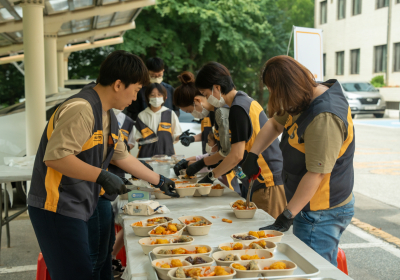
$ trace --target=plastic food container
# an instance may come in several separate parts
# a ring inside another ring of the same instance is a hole
[[[219,251],[212,254],[212,257],[216,262],[218,266],[228,266],[232,263],[236,262],[241,261],[241,256],[246,255],[251,255],[249,256],[258,255],[260,259],[263,257],[267,259],[273,258],[274,254],[273,253],[266,250],[256,249],[247,249],[249,250],[245,250],[225,251]],[[236,261],[223,261],[219,260],[220,258],[224,259],[227,255],[232,254],[240,259]]]
[[[177,237],[181,236],[183,232],[186,227],[186,225],[184,225],[182,229],[178,231],[174,234],[164,235],[151,234],[151,230],[149,231],[147,236],[159,238],[163,238],[164,236],[164,238]]]
[[[244,244],[243,245],[243,249],[250,249],[249,246],[252,242],[256,242],[260,240],[261,239],[258,239],[254,240],[250,240],[234,242],[229,243],[225,243],[219,244],[219,249],[223,251],[222,247],[229,247],[233,248],[234,245],[238,243]],[[274,242],[268,241],[265,240],[266,244],[266,248],[262,250],[265,250],[273,253],[277,246],[276,245]],[[231,250],[228,252],[234,252],[239,250]]]
[[[186,228],[190,235],[194,236],[198,236],[207,235],[209,232],[211,228],[212,224],[209,220],[201,216],[184,216],[177,219],[181,222],[181,223],[186,225]],[[201,226],[191,226],[189,223],[188,226],[185,222],[185,220],[191,221],[194,217],[198,217],[205,220],[210,223],[209,225]]]
[[[298,266],[294,263],[290,261],[282,260],[275,260],[270,259],[266,260],[255,260],[255,261],[258,265],[260,269],[261,270],[254,270],[250,271],[246,270],[246,271],[233,268],[233,263],[238,263],[244,266],[245,266],[250,262],[249,260],[245,261],[236,261],[231,264],[230,267],[235,270],[237,274],[237,278],[251,278],[256,277],[260,274],[265,277],[282,276],[292,275],[297,267]],[[285,263],[287,268],[285,269],[264,270],[263,268],[268,267],[274,263],[279,261]]]
[[[182,262],[183,267],[188,267],[192,266],[189,262],[185,261],[185,257],[176,257],[174,258],[168,258],[160,260],[157,259],[157,260],[152,261],[151,265],[156,271],[159,278],[163,280],[167,280],[171,279],[167,275],[169,271],[173,269],[174,268],[162,268],[156,265],[170,264],[173,259],[175,260],[178,259]]]
[[[235,215],[238,219],[252,219],[256,213],[257,207],[254,202],[250,202],[250,207],[255,207],[255,209],[249,210],[239,210],[232,207],[232,206],[234,203],[235,202],[231,202],[230,205]]]
[[[143,220],[138,222],[142,222],[143,226],[134,226],[133,224],[137,223],[136,222],[131,224],[131,226],[133,230],[135,235],[146,237],[144,236],[149,236],[149,231],[150,231],[160,225],[164,224],[166,223],[157,224],[153,226],[147,226],[147,219]],[[174,219],[166,217],[168,221],[172,221]],[[156,216],[155,218],[157,218]]]
[[[180,196],[181,197],[189,196],[193,196],[196,190],[196,188],[194,187],[176,187],[176,191]]]
[[[212,249],[210,246],[206,245],[182,245],[176,244],[172,246],[161,246],[154,248],[152,252],[156,257],[158,259],[166,258],[170,257],[179,256],[187,256],[192,255],[203,256],[207,256],[211,253]],[[208,251],[207,253],[200,253],[192,254],[194,253],[188,254],[159,254],[157,253],[161,250],[171,250],[179,248],[181,248],[185,249],[189,251],[196,251],[196,247],[206,247]]]
[[[197,191],[200,195],[207,195],[209,194],[211,190],[212,184],[197,184],[202,186],[200,187],[196,187]]]
[[[281,232],[273,230],[264,230],[265,234],[271,234],[275,236],[273,237],[268,237],[258,238],[260,239],[264,239],[273,242],[280,242],[284,234]],[[235,236],[247,236],[248,234],[248,232],[243,232],[245,233],[239,233],[231,235],[231,237],[235,242],[238,241],[248,241],[246,240],[242,240],[232,237]],[[253,239],[252,241],[256,240],[257,239]]]
[[[187,236],[192,239],[191,241],[187,242],[177,243],[173,243],[173,241],[179,239],[179,237],[169,238],[157,238],[149,237],[140,239],[138,242],[141,246],[143,251],[146,255],[154,249],[154,248],[164,246],[171,246],[172,244],[177,245],[189,245],[193,243],[195,238]],[[152,242],[157,240],[158,239],[166,239],[171,243],[163,244],[151,244]]]
[[[168,178],[170,177],[170,164],[168,161],[162,162],[158,161],[154,161],[148,164],[153,168],[153,170],[154,172],[162,175]]]
[[[172,155],[171,158],[175,164],[179,162],[181,160],[185,158],[185,156],[183,155]]]
[[[211,189],[209,194],[207,195],[210,197],[218,197],[223,195],[224,191],[225,188],[221,189]]]
[[[236,271],[233,269],[229,267],[224,267],[225,271],[226,271],[231,274],[227,275],[217,276],[204,277],[200,277],[197,279],[206,280],[217,280],[234,279],[232,278],[236,275]],[[173,268],[168,272],[168,276],[172,279],[170,280],[181,280],[184,278],[179,278],[175,277],[175,273],[178,268]],[[213,272],[215,270],[215,266],[211,266],[207,267],[206,266],[202,266],[203,270],[208,269],[210,269],[210,272]],[[188,269],[192,268],[190,267],[186,268]]]

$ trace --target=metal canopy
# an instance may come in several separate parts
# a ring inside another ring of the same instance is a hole
[[[133,0],[129,1],[109,0],[45,0],[44,5],[44,29],[45,33],[53,33],[57,35],[59,41],[66,44],[85,42],[89,42],[93,43],[98,40],[122,36],[125,30],[133,28],[124,28],[136,18],[144,6],[154,5],[156,0]],[[22,8],[19,6],[20,0],[0,0],[0,55],[5,55],[18,52],[23,50],[23,43],[22,20],[23,19]],[[88,37],[83,37],[78,33],[88,34]],[[95,36],[91,35],[91,31],[103,31],[101,32],[94,32]],[[116,27],[121,27],[120,29],[116,31]],[[73,35],[77,35],[75,39]]]

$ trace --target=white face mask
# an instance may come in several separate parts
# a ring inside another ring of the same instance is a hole
[[[208,97],[207,101],[212,105],[217,108],[222,107],[226,104],[224,99],[223,98],[221,93],[220,92],[220,97],[219,101],[214,95],[213,97],[213,87],[212,90],[212,94]]]
[[[150,102],[149,100],[150,105],[151,105],[156,108],[160,107],[164,102],[164,101],[163,97],[157,97],[155,98],[150,98]]]
[[[150,82],[152,83],[156,83],[161,84],[162,80],[163,82],[163,77],[160,77],[156,78],[150,77]]]
[[[116,109],[114,108],[112,109],[116,117],[118,115],[122,112],[122,110]]]
[[[203,106],[200,102],[200,104],[202,107],[202,112],[197,112],[195,108],[196,108],[195,103],[193,103],[194,109],[191,114],[192,114],[194,118],[202,119],[208,116],[209,115],[209,111],[203,107]]]
[[[218,144],[216,144],[213,146],[211,146],[207,143],[205,148],[207,153],[211,155],[216,153],[217,152],[212,152],[212,149]]]

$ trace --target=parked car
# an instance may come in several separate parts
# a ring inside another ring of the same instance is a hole
[[[386,108],[386,104],[382,96],[376,88],[368,82],[342,82],[341,85],[349,104],[351,111],[352,118],[354,118],[356,114],[373,114],[377,118],[383,118],[385,113]]]

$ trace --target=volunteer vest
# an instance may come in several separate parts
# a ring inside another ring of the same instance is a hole
[[[172,110],[166,110],[161,113],[161,121],[158,127],[157,134],[153,131],[138,117],[136,121],[135,127],[140,131],[144,140],[149,140],[153,138],[158,137],[158,141],[150,144],[140,146],[137,158],[144,158],[151,157],[155,155],[166,155],[170,156],[175,154],[173,145],[172,132],[172,123],[171,125],[172,117]]]
[[[325,175],[317,191],[308,204],[303,209],[303,211],[314,211],[327,209],[339,204],[349,197],[353,189],[354,179],[353,160],[355,148],[354,129],[349,105],[337,80],[329,80],[325,83],[335,83],[325,92],[316,98],[293,124],[291,116],[289,117],[284,130],[280,146],[283,154],[283,177],[287,201],[291,200],[303,176],[307,173],[305,157],[305,146],[303,136],[306,129],[316,116],[325,112],[334,114],[344,122],[347,132],[341,149],[333,169],[331,173]]]
[[[99,184],[72,178],[64,175],[57,171],[45,165],[43,161],[47,145],[54,128],[54,117],[57,111],[56,110],[50,119],[43,133],[36,156],[33,171],[31,185],[28,197],[28,205],[39,208],[42,208],[62,215],[87,221],[92,215],[96,207],[99,196],[104,194],[104,191]],[[108,139],[108,143],[103,143],[102,110],[101,100],[92,86],[83,88],[79,93],[67,99],[80,98],[87,100],[90,104],[92,108],[95,122],[91,137],[83,146],[81,151],[76,157],[86,163],[106,170],[112,157],[118,141],[118,123],[113,111],[110,110],[111,121],[110,126],[110,134]],[[103,163],[103,144],[108,145],[106,158]]]
[[[264,187],[268,187],[276,185],[282,185],[283,183],[281,175],[282,173],[282,154],[279,148],[279,140],[275,139],[271,145],[259,155],[257,162],[261,169],[261,173],[254,184],[252,190],[255,191]],[[263,109],[259,103],[251,98],[245,93],[241,91],[238,91],[231,105],[231,109],[234,106],[239,106],[243,108],[250,119],[251,127],[251,134],[250,139],[246,142],[244,155],[243,159],[246,159],[248,153],[251,149],[256,138],[261,129],[268,120],[268,119]],[[242,183],[247,187],[249,184],[247,180],[243,180]]]
[[[214,124],[214,112],[210,112],[209,115],[201,120],[201,132],[202,150],[203,154],[207,153],[206,152],[206,145],[208,142],[208,136],[211,131],[212,133],[212,127]]]

